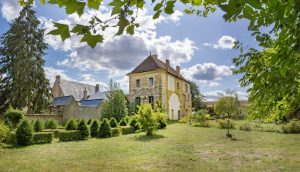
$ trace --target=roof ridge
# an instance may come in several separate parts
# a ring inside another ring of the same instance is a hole
[[[65,81],[78,84],[89,86],[96,87],[93,85],[87,84],[79,82],[67,80],[62,79],[59,81]]]

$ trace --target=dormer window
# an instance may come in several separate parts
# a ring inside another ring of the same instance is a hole
[[[154,79],[153,78],[149,78],[149,86],[153,86],[154,84]]]
[[[136,87],[139,88],[140,86],[140,79],[137,79],[136,82]]]

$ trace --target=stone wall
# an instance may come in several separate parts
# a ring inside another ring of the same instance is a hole
[[[38,120],[45,121],[51,119],[57,120],[59,124],[62,124],[63,122],[63,117],[62,115],[54,114],[30,114],[26,115],[26,118],[30,120],[35,120],[40,119]]]

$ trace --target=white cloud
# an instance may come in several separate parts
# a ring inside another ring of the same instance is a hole
[[[204,43],[203,46],[210,47],[212,47],[216,49],[232,49],[234,47],[236,39],[230,36],[222,36],[218,41],[216,44],[210,43]]]
[[[216,82],[210,82],[209,85],[209,87],[219,87],[220,85],[220,83]]]
[[[58,36],[46,35],[45,38],[46,42],[55,49],[64,50],[62,51],[70,52],[69,58],[57,62],[58,65],[63,66],[81,69],[79,70],[87,71],[91,70],[96,71],[105,70],[109,72],[109,77],[118,77],[123,76],[148,56],[150,51],[154,54],[158,54],[159,58],[163,60],[167,58],[170,60],[172,65],[178,65],[190,61],[196,48],[193,41],[187,38],[180,40],[174,40],[169,36],[157,36],[155,29],[157,24],[165,22],[179,23],[180,18],[183,14],[177,10],[173,15],[165,17],[164,16],[157,20],[153,20],[151,15],[147,15],[147,10],[139,11],[139,15],[137,18],[137,22],[141,25],[136,30],[135,34],[132,36],[125,35],[114,37],[117,28],[111,28],[105,31],[104,35],[105,41],[94,48],[91,48],[84,43],[80,43],[81,36],[71,34],[72,37],[62,42]],[[78,23],[82,24],[86,24],[93,15],[101,16],[103,20],[110,18],[110,12],[104,10],[100,11],[90,10],[83,14],[81,18],[76,15],[69,15],[67,19],[58,21],[59,22],[70,24]],[[45,28],[49,31],[53,29],[52,20],[40,17],[40,20]]]
[[[1,5],[2,3],[1,12],[3,17],[8,21],[10,21],[19,16],[19,12],[21,11],[22,7],[19,5],[18,0],[0,0]]]
[[[211,81],[222,80],[223,77],[232,75],[232,72],[229,66],[221,65],[217,65],[213,63],[205,63],[201,64],[197,64],[191,67],[182,69],[182,74],[188,79],[192,81]],[[212,85],[216,85],[215,83]]]

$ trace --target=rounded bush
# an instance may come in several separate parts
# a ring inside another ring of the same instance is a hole
[[[122,118],[119,123],[120,126],[127,126],[127,124],[125,118]]]
[[[21,125],[17,128],[16,134],[17,142],[19,145],[30,145],[32,143],[33,135],[33,131],[31,126],[27,120],[23,120],[25,121],[22,121]]]
[[[98,135],[99,124],[98,120],[94,120],[94,121],[91,126],[90,131],[91,129],[91,137],[97,137]]]
[[[77,129],[77,125],[75,121],[72,119],[70,119],[67,123],[66,130],[76,130]]]
[[[93,121],[90,117],[87,123],[87,125],[91,125]]]
[[[4,123],[0,121],[0,142],[1,142],[8,136],[9,132],[9,127]]]
[[[82,119],[78,125],[77,130],[79,130],[83,141],[85,139],[89,136],[89,130],[87,125],[83,119]]]
[[[104,118],[101,123],[99,129],[98,137],[99,136],[101,138],[106,138],[111,137],[111,128],[109,124],[109,122],[107,118]]]
[[[167,124],[166,120],[158,120],[158,125],[159,129],[161,129],[166,128]]]
[[[35,132],[39,132],[42,131],[44,127],[42,122],[38,119],[37,119],[34,124],[34,130]]]
[[[118,127],[118,123],[116,119],[115,118],[111,118],[109,122],[110,122],[110,127],[113,128],[114,128]]]
[[[24,119],[25,113],[23,111],[11,108],[10,108],[5,112],[4,117],[6,120],[11,121],[11,122],[13,125],[13,127],[16,127],[18,123],[19,125],[20,121]]]
[[[223,129],[227,129],[228,127],[228,121],[226,120],[218,120],[219,126],[219,128]],[[230,129],[234,128],[234,124],[233,121],[229,120],[229,127]]]
[[[245,123],[239,127],[241,131],[242,130],[247,131],[251,131],[251,127],[249,123]]]
[[[48,129],[57,129],[58,128],[58,124],[57,120],[51,119],[45,123],[45,128]]]

